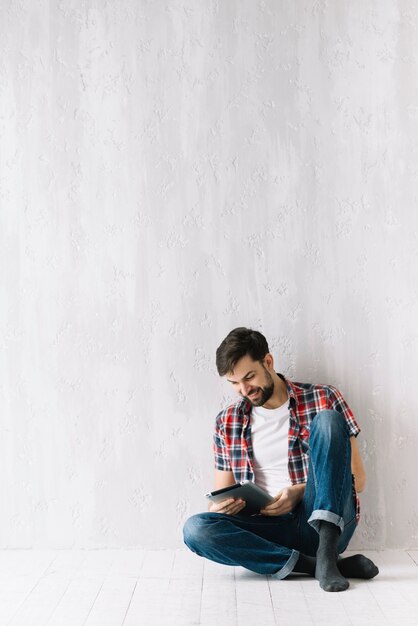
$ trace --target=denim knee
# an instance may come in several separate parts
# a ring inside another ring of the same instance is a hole
[[[213,513],[202,513],[191,516],[184,524],[183,531],[184,542],[191,550],[196,552],[198,547],[205,543],[207,543],[211,534],[209,530],[211,518],[213,517]]]
[[[347,433],[347,426],[343,414],[334,410],[322,410],[317,413],[311,424],[311,432],[319,430],[325,434],[333,436],[339,432]]]

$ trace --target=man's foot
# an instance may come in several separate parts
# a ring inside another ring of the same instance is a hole
[[[337,562],[337,567],[341,575],[347,578],[353,578],[369,580],[375,576],[380,572],[375,563],[363,555],[358,554],[344,558],[340,558]],[[305,555],[301,553],[297,562],[293,570],[296,573],[304,573],[314,577],[316,569],[316,558],[314,557]]]
[[[304,573],[309,575],[313,577],[315,576],[316,562],[316,558],[309,556],[300,553],[298,560],[292,572],[299,573]]]
[[[378,567],[369,559],[360,553],[352,556],[340,559],[337,563],[338,569],[342,575],[349,578],[370,579],[376,576],[379,572]]]
[[[332,592],[345,591],[349,586],[349,582],[340,572],[336,565],[331,562],[322,560],[317,558],[317,563],[315,573],[315,577],[319,582],[321,588],[326,591]]]
[[[337,553],[336,548],[341,530],[335,525],[329,522],[321,521],[319,532],[320,540],[316,558],[316,563],[315,576],[318,580],[321,588],[326,591],[332,592],[345,591],[349,586],[349,582],[340,572],[337,566]]]

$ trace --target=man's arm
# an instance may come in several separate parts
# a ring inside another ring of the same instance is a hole
[[[350,439],[352,456],[351,461],[352,473],[355,479],[355,487],[357,492],[362,492],[364,489],[366,480],[366,476],[359,450],[357,444],[356,439],[353,435]]]
[[[352,457],[351,466],[355,481],[355,487],[357,492],[363,491],[365,485],[366,477],[360,454],[356,442],[356,437],[360,431],[360,429],[351,410],[344,399],[340,391],[336,388],[332,386],[329,386],[329,408],[341,412],[346,421],[350,437]]]
[[[224,471],[215,469],[215,473],[214,490],[216,490],[228,487],[234,485],[236,482],[232,471]]]

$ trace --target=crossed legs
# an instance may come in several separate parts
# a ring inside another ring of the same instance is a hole
[[[352,490],[351,461],[351,447],[343,415],[334,411],[324,411],[317,414],[311,425],[308,481],[303,499],[292,513],[276,517],[236,515],[232,516],[215,513],[204,513],[192,516],[186,523],[184,529],[184,541],[189,548],[199,555],[226,565],[238,565],[262,574],[269,574],[281,580],[293,571],[315,575],[323,589],[329,591],[341,591],[349,586],[346,576],[370,578],[379,572],[372,562],[361,555],[338,561],[338,555],[345,550],[356,528],[355,509]]]

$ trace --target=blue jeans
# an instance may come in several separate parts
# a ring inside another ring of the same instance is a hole
[[[337,553],[344,552],[356,528],[356,519],[351,468],[351,447],[346,423],[341,413],[329,410],[318,412],[311,424],[309,442],[309,468],[304,497],[291,513],[272,517],[260,515],[251,516],[240,514],[232,516],[224,514],[207,512],[192,516],[186,522],[184,528],[184,543],[196,554],[222,564],[243,567],[261,574],[270,574],[280,579],[285,578],[293,569],[301,553],[315,557],[319,541],[318,531],[321,520],[331,522],[341,529]]]

